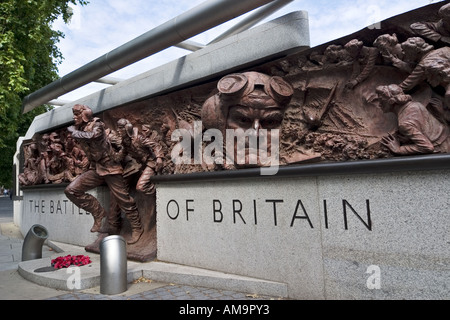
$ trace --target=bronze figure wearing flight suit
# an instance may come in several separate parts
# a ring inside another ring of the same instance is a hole
[[[112,195],[120,208],[125,214],[131,225],[132,231],[131,237],[127,242],[129,245],[137,242],[142,234],[143,230],[136,204],[133,198],[129,195],[127,186],[122,175],[123,169],[120,163],[114,160],[112,147],[105,131],[105,124],[99,119],[94,117],[91,109],[87,106],[77,104],[73,108],[73,115],[75,125],[68,127],[68,130],[74,139],[78,140],[82,148],[88,157],[90,162],[90,168],[78,177],[66,187],[65,194],[74,204],[92,214],[94,218],[94,224],[90,232],[96,232],[100,231],[101,224],[103,217],[107,215],[105,210],[96,198],[85,192],[106,183],[109,188]]]

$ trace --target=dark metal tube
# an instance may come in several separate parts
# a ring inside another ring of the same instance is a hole
[[[31,227],[26,236],[23,243],[22,250],[22,261],[25,261],[37,259],[42,259],[42,248],[45,241],[48,237],[48,232],[46,228],[40,225],[36,224]]]
[[[22,112],[26,113],[36,107],[84,85],[167,48],[173,46],[198,34],[261,6],[274,0],[209,0],[165,23],[149,31],[117,48],[59,79],[25,97],[23,101]]]

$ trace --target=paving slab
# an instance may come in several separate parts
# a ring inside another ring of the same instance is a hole
[[[141,278],[145,279],[149,279],[153,282],[159,283],[196,286],[211,288],[222,290],[228,290],[251,294],[255,294],[279,297],[283,298],[287,297],[287,284],[219,272],[197,268],[156,261],[145,263],[127,261],[127,283],[131,283]],[[100,255],[88,253],[92,263],[79,267],[77,271],[73,268],[67,268],[57,269],[51,268],[51,260],[62,253],[54,253],[52,256],[40,259],[20,262],[18,266],[18,272],[23,278],[39,285],[59,290],[76,291],[96,288],[100,286]],[[70,255],[87,254],[80,248],[76,248],[72,250],[64,252],[64,255],[72,254]],[[74,278],[76,271],[79,272],[80,279],[76,286],[71,282]],[[174,296],[174,291],[170,293]]]

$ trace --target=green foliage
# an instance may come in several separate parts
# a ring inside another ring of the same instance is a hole
[[[0,151],[0,186],[10,187],[12,180],[12,166],[13,156],[15,152],[17,139],[25,134],[35,116],[49,110],[50,106],[42,106],[22,115],[21,111],[22,101],[25,96],[58,79],[57,68],[63,58],[57,46],[60,38],[64,37],[63,32],[52,30],[51,24],[60,17],[67,23],[71,16],[70,3],[75,4],[86,5],[88,1],[80,0],[0,0]]]

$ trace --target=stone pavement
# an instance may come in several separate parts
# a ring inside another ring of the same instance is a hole
[[[166,284],[158,284],[162,286],[150,289],[130,295],[106,295],[86,290],[79,292],[71,292],[46,299],[48,300],[259,300],[276,299],[265,296],[261,296],[226,290],[220,290],[212,288],[200,287],[186,285]]]
[[[281,298],[217,288],[172,283],[156,281],[144,276],[138,278],[129,283],[126,291],[120,294],[112,295],[101,294],[98,286],[76,291],[56,289],[51,287],[43,286],[25,279],[18,271],[21,260],[21,255],[23,236],[13,222],[12,213],[12,201],[5,197],[0,197],[0,300],[280,300]],[[42,259],[32,261],[48,263],[53,258],[60,255],[66,255],[67,252],[54,251],[60,249],[47,242],[42,248]],[[4,213],[10,209],[9,216]]]

